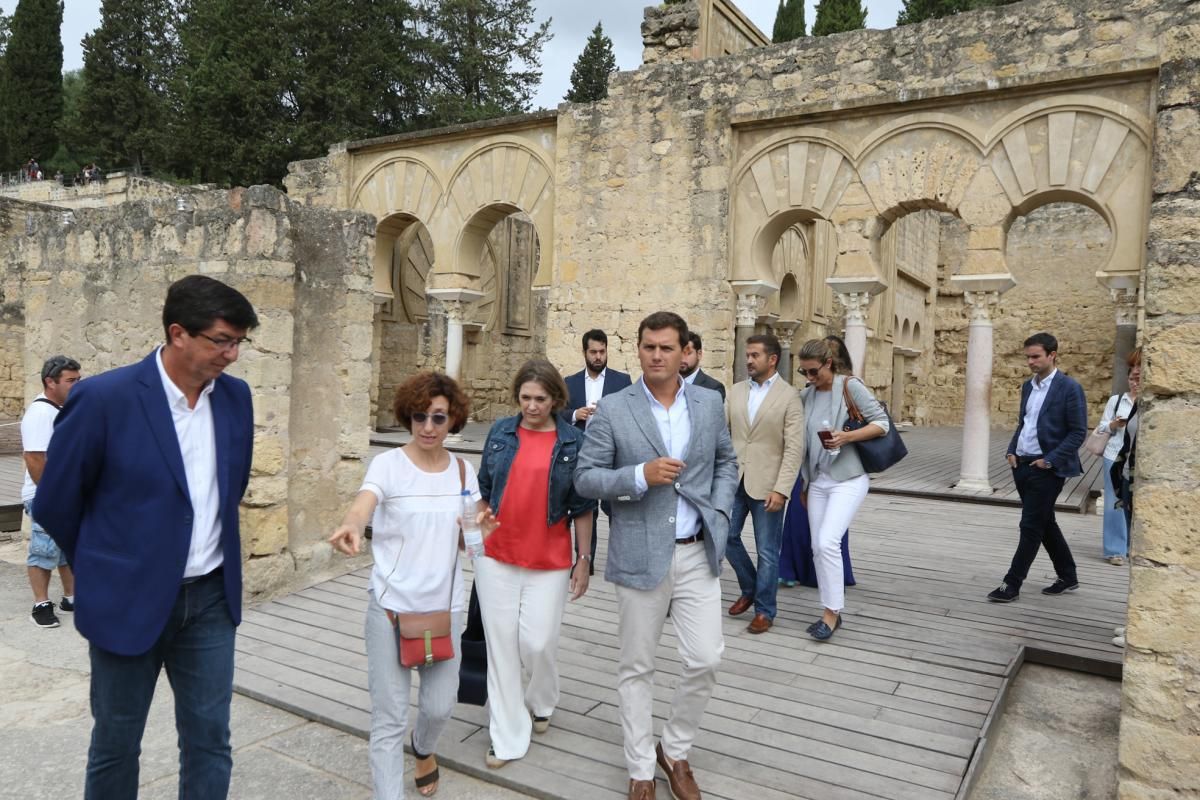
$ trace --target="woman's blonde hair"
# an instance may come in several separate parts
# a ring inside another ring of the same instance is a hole
[[[836,374],[842,371],[842,365],[835,349],[826,339],[810,339],[801,346],[795,356],[796,360],[814,360],[819,361],[823,364],[827,362],[830,363],[832,371]]]

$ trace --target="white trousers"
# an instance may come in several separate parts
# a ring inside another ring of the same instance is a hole
[[[838,482],[821,471],[808,487],[807,506],[814,563],[822,606],[838,613],[844,608],[844,576],[841,549],[841,540],[869,491],[869,477],[864,475]]]
[[[369,759],[376,800],[401,800],[404,796],[404,747],[410,700],[410,687],[414,671],[420,675],[416,721],[412,736],[416,749],[423,754],[436,754],[438,738],[456,706],[461,656],[459,645],[465,615],[461,612],[453,613],[451,630],[455,654],[454,659],[412,669],[400,667],[394,630],[383,609],[376,602],[373,591],[369,591],[365,627],[365,637],[368,665],[368,685],[371,702],[371,726],[369,742]]]
[[[673,760],[686,759],[697,734],[704,711],[712,693],[724,645],[721,627],[721,593],[719,579],[712,574],[703,542],[675,546],[673,562],[663,582],[649,591],[617,586],[620,649],[617,676],[625,756],[630,777],[635,780],[654,780],[656,760],[653,738],[653,692],[656,652],[669,608],[676,634],[682,663],[669,715],[660,737],[665,754]]]
[[[522,758],[528,750],[532,732],[531,716],[550,717],[559,701],[559,679],[556,660],[560,629],[569,586],[570,570],[537,570],[514,566],[483,556],[475,560],[475,579],[480,601],[487,644],[488,671],[487,678],[491,745],[497,757],[506,760]],[[523,671],[528,674],[528,683],[522,692]]]

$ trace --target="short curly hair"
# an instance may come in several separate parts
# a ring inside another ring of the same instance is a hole
[[[512,386],[512,397],[515,404],[520,405],[520,387],[527,382],[535,382],[543,387],[552,400],[552,412],[556,413],[562,410],[567,404],[569,396],[566,385],[557,368],[548,360],[537,358],[525,362],[515,375]]]
[[[394,404],[394,413],[397,420],[407,431],[412,432],[412,414],[426,411],[435,398],[441,396],[446,398],[449,405],[450,433],[459,433],[466,424],[470,410],[470,400],[455,380],[442,373],[427,371],[416,374],[408,379],[397,388]]]

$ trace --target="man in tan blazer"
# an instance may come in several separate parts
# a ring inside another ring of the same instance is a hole
[[[741,594],[729,609],[729,615],[738,616],[754,605],[756,614],[748,627],[749,633],[759,634],[768,631],[776,614],[776,599],[784,510],[803,460],[805,430],[802,404],[798,392],[777,373],[782,346],[774,335],[753,335],[746,341],[746,365],[749,378],[729,388],[726,415],[739,465],[739,484],[732,509],[726,557],[737,576]],[[757,569],[741,541],[741,533],[747,514],[752,517],[758,560]]]

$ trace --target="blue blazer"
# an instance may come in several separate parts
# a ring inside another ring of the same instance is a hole
[[[181,452],[157,364],[157,349],[142,361],[81,381],[71,392],[57,420],[32,514],[62,549],[76,576],[76,629],[94,645],[120,655],[137,655],[148,651],[164,629],[181,585],[191,540],[192,511]],[[223,579],[230,614],[234,624],[240,623],[242,586],[238,508],[248,483],[253,443],[253,412],[249,387],[241,379],[220,375],[211,394],[224,559]]]
[[[568,390],[569,398],[566,408],[560,413],[563,420],[569,424],[574,424],[579,430],[584,430],[586,426],[584,422],[573,422],[574,411],[586,405],[585,369],[566,377],[565,382]],[[631,375],[608,367],[606,373],[601,397],[608,396],[632,385]]]
[[[1085,393],[1079,383],[1059,370],[1053,379],[1037,419],[1037,435],[1043,458],[1049,461],[1058,477],[1068,478],[1083,474],[1079,453],[1088,432],[1088,423]],[[1027,402],[1032,390],[1032,378],[1023,384],[1017,427],[1008,447],[1007,454],[1015,456],[1019,439],[1024,423]]]

